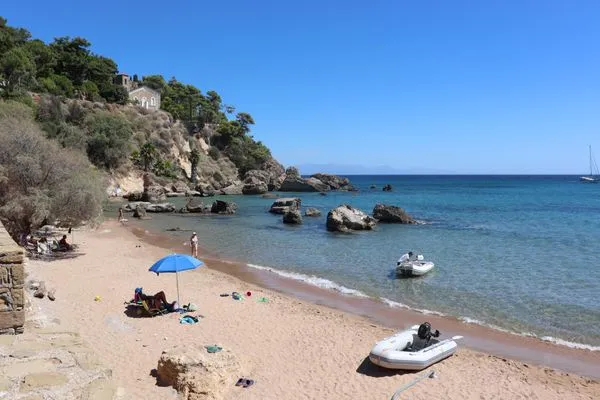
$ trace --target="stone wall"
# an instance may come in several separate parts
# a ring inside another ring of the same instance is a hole
[[[24,252],[22,248],[15,243],[0,222],[0,334],[10,334],[23,333],[24,317]]]

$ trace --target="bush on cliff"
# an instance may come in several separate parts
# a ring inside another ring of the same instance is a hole
[[[20,233],[29,232],[47,221],[51,223],[57,220],[66,225],[76,225],[84,221],[92,220],[100,215],[102,202],[105,197],[103,177],[80,152],[62,148],[54,142],[47,139],[31,117],[32,113],[28,106],[0,101],[0,169],[0,219],[14,238],[18,237]]]

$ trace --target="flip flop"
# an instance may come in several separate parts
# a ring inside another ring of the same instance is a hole
[[[244,388],[247,388],[255,383],[254,380],[250,379],[246,379],[243,385]]]
[[[240,386],[244,384],[246,380],[245,378],[239,378],[236,384],[234,385],[236,386]]]

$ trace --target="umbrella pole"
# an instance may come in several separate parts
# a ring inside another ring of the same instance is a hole
[[[177,291],[177,302],[179,307],[181,306],[180,304],[179,291],[179,287],[178,272],[176,272]]]

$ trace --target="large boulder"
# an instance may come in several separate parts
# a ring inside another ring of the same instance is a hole
[[[144,182],[144,188],[141,200],[147,202],[156,203],[161,202],[166,200],[166,191],[164,187],[154,182],[152,177],[149,173],[145,173],[143,178]]]
[[[189,213],[210,213],[211,211],[211,207],[207,205],[200,201],[190,199],[184,208],[180,210],[180,212]]]
[[[133,202],[138,201],[142,201],[143,197],[143,192],[132,192],[122,196],[128,200]]]
[[[220,190],[220,193],[226,195],[238,195],[242,194],[242,191],[243,185],[241,182],[237,182],[229,185],[225,187]]]
[[[302,222],[302,217],[299,209],[297,208],[289,208],[288,211],[283,214],[283,223],[290,224],[301,224]]]
[[[341,177],[336,175],[318,173],[310,176],[317,179],[323,183],[329,186],[331,190],[348,191],[352,191],[356,190],[351,184],[348,178]]]
[[[324,192],[330,190],[329,186],[325,184],[319,180],[315,178],[310,178],[306,179],[292,175],[287,175],[285,179],[280,186],[279,191],[286,192]]]
[[[342,205],[328,212],[326,226],[328,231],[348,232],[355,230],[371,230],[376,225],[377,220],[360,210],[354,208],[349,205]]]
[[[142,205],[138,205],[135,209],[133,215],[133,217],[143,219],[147,217],[146,210]]]
[[[171,187],[172,192],[179,193],[184,193],[184,194],[190,190],[189,186],[184,182],[180,181],[179,181],[172,184]]]
[[[283,166],[272,158],[270,158],[266,161],[265,161],[261,167],[261,171],[264,171],[268,177],[268,181],[266,181],[269,191],[274,191],[279,190],[281,184],[285,178],[285,171]]]
[[[237,209],[238,208],[236,203],[219,200],[217,200],[212,204],[211,209],[211,213],[218,214],[235,214],[235,213]]]
[[[269,212],[276,214],[283,214],[291,208],[300,208],[301,202],[300,198],[280,198],[275,200],[270,208]]]
[[[377,204],[373,210],[373,217],[381,222],[391,223],[412,224],[416,224],[417,222],[401,208],[396,206],[387,205],[381,204]]]
[[[175,207],[173,204],[169,203],[160,203],[156,204],[150,204],[146,206],[146,210],[147,212],[156,213],[164,213],[171,212],[175,211]]]
[[[147,206],[148,206],[152,203],[139,201],[140,202],[132,202],[127,204],[123,207],[124,211],[130,212],[135,210],[140,206],[145,210]]]
[[[313,217],[317,217],[321,215],[321,211],[315,208],[307,208],[305,212],[305,216]]]
[[[245,180],[244,179],[244,184],[241,192],[245,195],[265,194],[268,190],[268,184],[256,176],[247,176]],[[261,171],[256,171],[259,172]]]
[[[177,390],[181,399],[186,400],[219,400],[238,396],[231,396],[231,392],[240,389],[234,384],[243,373],[240,362],[228,348],[214,353],[208,353],[204,348],[193,344],[178,345],[168,350],[162,352],[156,371],[157,383],[162,386],[171,386]]]

